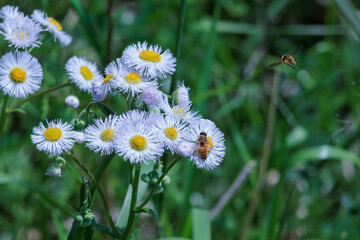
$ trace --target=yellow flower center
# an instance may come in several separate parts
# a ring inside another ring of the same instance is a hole
[[[146,140],[143,136],[137,135],[133,136],[130,140],[130,144],[132,148],[138,151],[141,151],[145,149],[147,145],[147,141]]]
[[[92,80],[93,78],[93,74],[89,68],[85,66],[81,66],[80,69],[80,71],[83,76],[86,80]]]
[[[108,74],[107,74],[105,78],[104,77],[103,82],[104,84],[110,81],[113,77],[112,73]]]
[[[159,53],[154,51],[147,50],[143,50],[140,54],[140,58],[146,61],[155,62],[159,62],[161,59],[161,57]]]
[[[51,17],[48,17],[47,21],[48,20],[49,23],[53,25],[58,29],[56,30],[60,31],[62,30],[62,26],[58,21]]]
[[[27,36],[28,36],[28,34],[24,32],[18,32],[18,36],[20,37],[20,41],[23,41],[23,38]]]
[[[47,128],[44,132],[44,135],[47,140],[52,141],[56,141],[60,139],[62,135],[62,131],[59,128],[55,127],[51,127]]]
[[[130,73],[124,78],[127,83],[137,84],[141,82],[141,79],[139,75],[133,72],[131,73]]]
[[[115,132],[117,132],[113,129],[108,128],[102,132],[100,136],[101,140],[104,141],[108,142],[113,141]]]
[[[10,78],[11,78],[13,82],[17,83],[24,82],[26,79],[26,74],[25,70],[21,69],[23,68],[16,67],[12,69],[10,73]]]
[[[208,152],[209,152],[213,149],[214,145],[212,139],[209,137],[207,137],[208,141],[207,148],[208,146]]]
[[[178,115],[180,117],[185,117],[186,115],[185,111],[180,107],[176,107],[178,108],[173,108],[172,110],[174,114]]]
[[[166,137],[172,140],[175,140],[176,139],[178,134],[176,129],[173,127],[169,127],[164,129],[164,134],[165,132]]]

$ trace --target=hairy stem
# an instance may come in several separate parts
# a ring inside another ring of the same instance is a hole
[[[124,231],[124,235],[123,239],[126,240],[128,237],[133,224],[134,219],[135,215],[135,209],[137,198],[138,190],[138,186],[140,173],[140,169],[141,167],[139,163],[138,162],[135,166],[135,173],[132,185],[132,193],[130,206],[130,210],[128,219],[127,224]]]
[[[15,109],[21,105],[33,99],[46,94],[56,90],[60,89],[64,87],[69,86],[71,85],[70,81],[66,83],[49,89],[38,93],[29,97],[26,99],[7,109],[7,112],[9,112]]]
[[[93,175],[86,167],[81,161],[71,154],[69,154],[70,156],[74,161],[87,175],[95,186],[97,191],[99,192],[100,197],[105,209],[106,215],[107,213],[108,220],[113,232],[117,237],[121,237],[121,235],[116,228],[114,223],[110,214],[109,208],[106,201],[105,196],[100,186]]]

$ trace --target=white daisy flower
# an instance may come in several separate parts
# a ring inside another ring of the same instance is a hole
[[[117,154],[123,157],[126,162],[128,160],[132,163],[146,163],[149,161],[155,161],[163,154],[164,150],[162,140],[159,134],[159,130],[152,125],[155,121],[154,119],[158,114],[151,114],[141,111],[133,110],[126,113],[121,116],[121,123],[117,133],[116,132],[115,149]]]
[[[45,127],[43,123],[38,126],[33,128],[33,133],[31,136],[32,143],[36,145],[37,149],[46,153],[47,154],[51,154],[55,156],[59,156],[65,151],[69,151],[73,146],[75,142],[73,138],[75,133],[74,133],[72,125],[66,122],[64,123],[60,120],[49,121],[51,122],[46,121],[48,127]]]
[[[66,105],[74,109],[78,108],[78,107],[80,103],[78,98],[74,95],[70,95],[66,97],[65,101]]]
[[[166,115],[172,116],[176,118],[180,119],[186,122],[190,123],[194,121],[197,121],[201,119],[201,115],[199,115],[199,113],[193,110],[192,109],[190,104],[182,107],[178,105],[172,106],[171,107],[167,101],[160,107],[163,111],[164,111]]]
[[[26,52],[20,52],[10,53],[12,52],[4,54],[0,60],[0,88],[4,93],[13,97],[19,98],[23,98],[30,94],[32,94],[37,91],[40,87],[41,82],[43,78],[43,73],[42,68],[37,59],[33,57],[33,56]]]
[[[186,106],[191,105],[191,102],[189,98],[189,92],[190,88],[185,87],[184,83],[182,83],[175,92],[175,101],[178,106],[182,108],[186,108]]]
[[[119,58],[114,61],[108,64],[105,69],[105,77],[103,78],[103,82],[104,90],[106,94],[110,93],[112,94],[114,93],[113,89],[117,87],[119,81],[121,81],[119,78],[119,73],[121,62],[120,58]]]
[[[79,132],[75,131],[74,135],[74,139],[77,144],[81,144],[85,142],[85,136],[84,132]]]
[[[121,62],[121,59],[116,59],[116,63],[118,67],[118,72],[116,76],[112,86],[120,92],[126,94],[133,96],[140,93],[145,89],[147,89],[151,87],[157,87],[157,83],[154,79],[142,75],[137,71],[133,68],[130,68]]]
[[[0,18],[4,19],[17,17],[19,16],[23,17],[24,15],[25,14],[21,12],[18,7],[14,7],[9,5],[6,5],[0,9]]]
[[[168,74],[172,75],[176,69],[176,59],[168,49],[163,52],[161,47],[157,45],[148,45],[146,41],[142,43],[133,44],[129,46],[124,50],[122,59],[127,66],[135,68],[142,75],[143,75],[155,78],[165,78]]]
[[[176,149],[177,144],[182,141],[184,140],[184,136],[187,131],[186,130],[186,124],[182,122],[181,122],[179,118],[175,118],[171,116],[164,116],[160,115],[160,116],[155,124],[156,127],[160,130],[160,134],[163,139],[165,148],[171,151],[172,155]]]
[[[5,36],[5,40],[9,41],[9,46],[15,46],[16,49],[20,48],[24,49],[30,47],[37,47],[42,43],[39,41],[40,33],[42,30],[41,26],[28,17],[21,14],[17,14],[15,9],[14,11],[2,14],[8,14],[8,16],[14,16],[12,17],[6,17],[2,23],[0,23],[0,33]]]
[[[98,79],[98,80],[103,78],[102,77],[95,64],[88,61],[84,58],[79,58],[81,57],[74,56],[67,61],[65,68],[67,73],[70,80],[77,85],[80,89],[89,93],[91,93],[92,85],[92,81]]]
[[[222,161],[225,154],[225,150],[224,137],[223,133],[218,129],[212,121],[205,119],[200,120],[192,123],[189,128],[189,131],[186,136],[188,142],[197,144],[193,153],[190,157],[190,160],[199,168],[204,168],[208,170],[217,167]],[[202,135],[202,137],[205,141],[204,143],[207,150],[203,155],[199,149],[201,146],[199,139],[200,135]]]
[[[86,147],[95,152],[100,152],[101,156],[105,155],[109,155],[113,153],[114,149],[114,145],[115,135],[118,131],[119,121],[119,116],[111,115],[108,117],[104,119],[106,120],[100,119],[95,120],[94,124],[88,126],[85,130],[85,135]]]
[[[72,37],[68,34],[62,30],[62,26],[58,21],[51,17],[48,17],[47,14],[39,10],[34,10],[32,16],[33,19],[37,22],[46,27],[46,30],[52,33],[55,41],[59,38],[59,40],[63,46],[67,46],[71,43],[72,39]]]

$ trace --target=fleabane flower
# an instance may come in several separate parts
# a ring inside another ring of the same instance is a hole
[[[38,47],[41,43],[39,40],[42,29],[40,25],[31,19],[27,16],[25,16],[21,13],[16,10],[12,9],[13,10],[7,10],[7,13],[2,13],[8,15],[0,25],[0,32],[5,38],[9,42],[9,46],[13,46],[17,49],[19,48]]]
[[[20,11],[18,7],[10,6],[11,5],[6,5],[0,9],[0,18],[4,19],[18,17],[23,17],[24,15],[24,13]]]
[[[175,102],[178,106],[182,108],[186,108],[187,106],[191,105],[191,102],[189,98],[189,92],[190,88],[185,87],[184,83],[182,83],[175,92]]]
[[[37,22],[42,25],[46,27],[46,30],[52,33],[56,42],[57,38],[63,46],[67,46],[71,43],[72,39],[72,37],[68,34],[62,30],[62,26],[58,21],[51,17],[48,17],[47,14],[39,10],[34,10],[31,16]]]
[[[190,160],[199,168],[204,168],[208,170],[217,167],[222,161],[225,154],[225,150],[224,137],[223,133],[218,129],[212,121],[205,119],[201,119],[201,120],[194,122],[190,125],[188,133],[186,135],[186,140],[190,143],[194,143],[196,146],[192,155],[190,155]]]
[[[162,51],[161,47],[157,45],[149,45],[146,41],[142,43],[138,42],[137,44],[133,44],[129,46],[124,50],[122,58],[124,63],[128,66],[134,68],[138,71],[143,75],[154,78],[166,78],[167,75],[171,75],[175,72],[176,68],[176,58],[172,54],[169,49]]]
[[[19,51],[14,53],[11,52],[4,54],[0,60],[0,88],[4,93],[13,97],[19,98],[23,98],[30,94],[32,94],[37,91],[40,87],[41,82],[43,78],[43,73],[42,68],[37,59],[28,53]]]
[[[176,105],[172,106],[167,102],[166,102],[160,107],[165,113],[165,114],[182,120],[186,122],[190,123],[194,121],[197,121],[201,119],[201,115],[199,115],[199,113],[193,110],[191,104],[190,104],[183,106]]]
[[[157,87],[157,82],[153,79],[149,77],[143,76],[140,72],[133,68],[129,67],[122,63],[121,59],[117,59],[118,73],[116,77],[116,83],[114,80],[114,84],[113,87],[120,92],[126,94],[133,96],[140,93],[145,89],[147,89],[151,87]]]
[[[53,121],[47,122],[47,126],[46,128],[42,122],[39,126],[33,128],[33,133],[31,136],[32,143],[36,146],[39,151],[43,151],[47,154],[51,154],[55,156],[59,156],[65,151],[69,151],[73,146],[75,142],[73,138],[75,133],[74,133],[72,125],[66,122],[63,123],[61,120],[55,120]]]
[[[129,161],[132,163],[145,163],[145,164],[149,161],[155,161],[163,154],[164,150],[162,139],[159,135],[159,130],[153,125],[159,115],[155,114],[151,114],[141,111],[133,110],[126,113],[121,116],[121,121],[120,125],[116,134],[115,147],[116,153],[124,158],[125,161]]]
[[[171,151],[172,155],[176,149],[177,144],[182,141],[184,140],[184,136],[186,132],[186,124],[180,121],[180,119],[172,117],[173,116],[166,116],[160,115],[160,116],[155,123],[155,126],[160,130],[159,133],[163,140],[165,148]]]
[[[91,93],[92,85],[92,81],[96,80],[100,80],[103,78],[97,69],[97,68],[95,64],[88,61],[84,58],[79,58],[81,57],[74,56],[67,61],[65,68],[67,73],[70,80],[77,85],[80,89],[89,93]]]
[[[111,115],[104,119],[99,119],[95,120],[94,124],[88,126],[85,130],[85,135],[86,147],[95,152],[100,152],[101,156],[105,155],[109,155],[113,153],[114,149],[115,134],[118,132],[119,120],[119,116]]]
[[[122,80],[119,79],[119,72],[121,64],[121,62],[120,58],[118,58],[107,65],[104,72],[105,74],[105,78],[104,76],[102,83],[103,81],[104,90],[106,94],[110,93],[113,94],[114,92],[114,87],[115,89],[118,84],[118,82]]]

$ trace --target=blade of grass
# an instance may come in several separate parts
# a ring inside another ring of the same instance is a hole
[[[331,1],[340,14],[341,16],[346,22],[353,30],[357,35],[360,39],[360,19],[353,4],[352,5],[351,1],[343,0],[331,0]]]
[[[192,216],[193,240],[211,240],[211,229],[209,213],[207,210],[195,208],[192,208]]]

